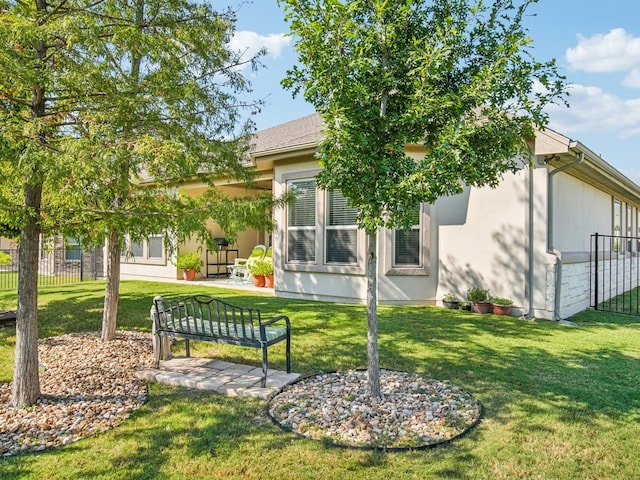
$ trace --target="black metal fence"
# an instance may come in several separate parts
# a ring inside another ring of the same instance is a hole
[[[102,252],[98,249],[83,252],[80,246],[69,246],[51,249],[45,249],[41,251],[39,261],[39,286],[50,286],[75,283],[80,281],[93,280],[102,276]],[[0,290],[13,290],[18,288],[18,250],[10,250],[0,250],[10,256],[12,262],[8,265],[0,265]]]
[[[590,306],[597,310],[636,315],[640,315],[640,237],[627,237],[595,234],[591,236]]]

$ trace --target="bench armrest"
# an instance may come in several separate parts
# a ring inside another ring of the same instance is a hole
[[[261,321],[260,326],[261,326],[265,327],[273,324],[281,320],[284,320],[286,325],[287,331],[290,331],[290,321],[287,315],[279,315],[267,321]]]

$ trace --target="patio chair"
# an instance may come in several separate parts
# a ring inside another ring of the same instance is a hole
[[[250,266],[257,261],[263,260],[267,250],[265,246],[259,244],[254,247],[248,258],[236,258],[233,265],[229,265],[229,280],[234,283],[247,283],[251,281],[251,277]]]

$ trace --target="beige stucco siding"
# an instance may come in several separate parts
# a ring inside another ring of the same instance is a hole
[[[553,198],[554,204],[553,227],[553,247],[560,252],[589,252],[590,235],[596,233],[611,235],[612,196],[590,185],[580,181],[566,173],[560,173],[553,180]]]
[[[466,188],[462,194],[440,200],[429,209],[428,242],[429,270],[422,274],[402,275],[385,275],[385,249],[389,247],[383,231],[378,236],[378,299],[381,304],[398,303],[436,303],[449,290],[463,296],[469,287],[478,286],[490,289],[493,296],[509,296],[522,308],[525,304],[526,274],[528,258],[525,246],[528,238],[528,193],[527,170],[513,174],[508,174],[497,188]],[[366,278],[363,270],[357,274],[341,274],[312,271],[297,271],[286,266],[284,262],[286,243],[286,216],[283,209],[275,213],[278,226],[275,236],[276,258],[280,260],[282,274],[276,277],[276,290],[280,295],[306,298],[362,301],[366,300]],[[304,171],[317,172],[317,163],[309,162],[304,164],[284,165],[275,169],[274,195],[282,194],[287,179]]]
[[[455,197],[441,199],[436,202],[434,220],[436,228],[436,241],[432,255],[439,261],[434,262],[431,281],[437,287],[436,298],[440,299],[449,291],[463,297],[469,288],[475,286],[489,289],[492,296],[504,296],[512,298],[517,306],[525,306],[525,287],[527,260],[526,244],[528,240],[527,203],[528,193],[525,169],[515,174],[507,174],[497,188],[466,188],[464,193]]]

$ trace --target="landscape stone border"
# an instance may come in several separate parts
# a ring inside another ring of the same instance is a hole
[[[342,372],[321,373],[303,378],[284,388],[269,400],[268,413],[273,422],[284,430],[304,437],[321,441],[338,447],[390,451],[398,451],[423,449],[449,442],[465,434],[480,422],[482,411],[481,404],[471,395],[449,382],[423,378],[416,374],[381,369],[380,373],[381,399],[370,399],[366,388],[366,370],[353,370]]]

